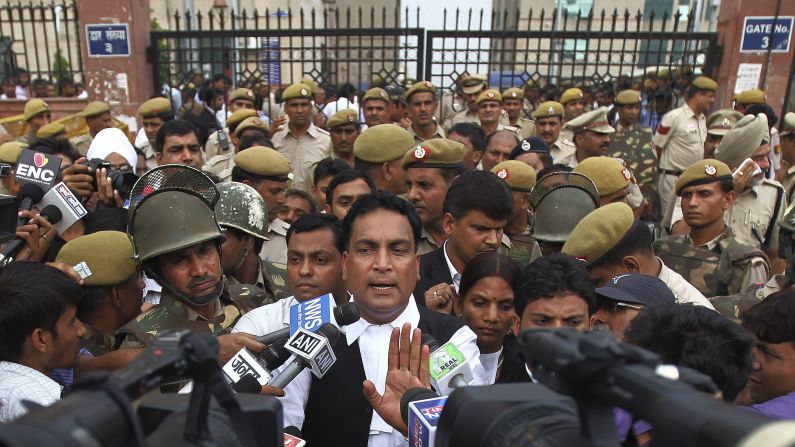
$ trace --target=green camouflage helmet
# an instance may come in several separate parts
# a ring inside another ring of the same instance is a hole
[[[599,195],[595,186],[592,181],[582,174],[571,172],[553,172],[540,179],[533,189],[530,196],[530,202],[535,214],[532,233],[534,238],[540,241],[554,243],[563,243],[568,239],[575,226],[589,213],[599,207]]]
[[[252,187],[242,183],[230,182],[217,185],[220,197],[215,207],[215,213],[219,226],[234,228],[262,240],[269,240],[266,236],[268,231],[268,218],[266,205],[260,194]]]
[[[132,240],[136,259],[139,265],[155,257],[207,241],[223,238],[223,233],[217,222],[213,210],[218,198],[218,191],[211,179],[195,168],[181,165],[163,165],[149,171],[137,181],[131,193],[131,197],[128,225],[128,234]]]

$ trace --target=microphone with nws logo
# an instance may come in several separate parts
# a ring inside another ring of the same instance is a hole
[[[336,361],[333,346],[340,337],[340,330],[331,323],[324,323],[315,333],[302,328],[297,331],[288,341],[284,347],[294,354],[294,358],[284,369],[281,373],[270,381],[268,385],[282,389],[307,367],[311,368],[314,375],[321,379]]]
[[[351,302],[335,307],[333,298],[329,293],[321,296],[295,304],[290,307],[290,326],[258,337],[256,341],[268,345],[280,341],[286,340],[300,328],[312,331],[316,331],[322,324],[335,322],[340,326],[349,325],[359,320],[360,316],[357,305]]]
[[[0,254],[0,266],[4,266],[13,261],[17,253],[24,247],[25,241],[17,238],[15,238],[10,242]],[[53,225],[60,221],[62,217],[61,211],[55,205],[49,205],[44,207],[39,214],[47,219]]]
[[[473,378],[473,372],[471,366],[467,363],[466,358],[456,346],[452,343],[448,342],[441,346],[437,342],[431,334],[422,334],[422,340],[423,344],[427,344],[431,350],[430,359],[430,374],[433,388],[442,395],[448,395],[456,388],[468,386],[468,384]]]

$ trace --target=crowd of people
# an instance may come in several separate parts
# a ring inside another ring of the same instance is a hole
[[[338,306],[354,301],[361,315],[334,344],[336,363],[321,379],[305,370],[282,389],[264,385],[261,393],[280,397],[286,426],[299,427],[310,445],[406,446],[407,426],[396,412],[402,391],[412,386],[430,387],[421,334],[456,345],[473,369],[472,385],[537,381],[519,353],[516,336],[525,329],[550,328],[611,332],[617,339],[657,353],[663,362],[696,370],[711,378],[724,401],[776,418],[795,419],[795,208],[789,207],[795,182],[795,112],[778,120],[760,89],[740,92],[729,109],[714,110],[718,83],[687,70],[653,73],[638,81],[622,78],[614,85],[553,85],[539,78],[501,91],[490,87],[486,75],[463,74],[448,94],[428,80],[389,85],[380,80],[361,93],[351,85],[323,86],[307,78],[273,92],[264,84],[232,86],[224,75],[205,82],[203,73],[138,107],[140,131],[131,138],[113,126],[109,104],[91,101],[82,112],[89,132],[70,138],[39,94],[24,105],[25,132],[0,145],[0,161],[14,169],[24,148],[61,157],[60,179],[88,209],[88,214],[61,232],[36,210],[22,211],[15,237],[25,245],[0,272],[0,422],[7,423],[30,411],[23,401],[52,406],[84,374],[124,368],[163,330],[184,329],[217,336],[221,365],[244,347],[257,354],[268,348],[255,339],[290,325],[290,306],[329,293]],[[648,444],[661,429],[616,411],[616,427],[623,441]],[[132,172],[139,177],[129,192],[113,187],[111,171]],[[23,182],[12,174],[1,179],[4,194],[19,195]],[[87,162],[97,159],[108,162],[94,171]]]

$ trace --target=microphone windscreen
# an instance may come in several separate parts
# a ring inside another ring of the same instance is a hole
[[[436,340],[431,334],[427,333],[423,333],[421,339],[422,344],[424,345],[428,345],[430,349],[430,352],[433,352],[437,350],[440,346],[438,342]]]
[[[333,346],[340,337],[340,331],[337,327],[330,323],[325,323],[318,328],[317,332],[327,338],[329,342],[329,344]]]
[[[338,325],[343,326],[351,324],[359,320],[360,318],[360,314],[357,304],[352,302],[349,302],[342,305],[335,307],[334,312],[334,316],[336,321]]]
[[[303,438],[303,436],[301,430],[294,426],[286,426],[288,427],[284,427],[283,432],[290,435],[294,436],[298,438]]]
[[[246,374],[248,375],[243,376],[240,380],[232,385],[233,390],[238,393],[244,393],[259,394],[261,390],[261,386],[255,377],[250,374]]]
[[[45,193],[43,189],[39,186],[33,183],[24,183],[20,188],[18,195],[18,198],[30,197],[32,199],[32,203],[37,203],[42,200]]]
[[[63,218],[61,211],[57,206],[51,204],[46,206],[41,210],[40,215],[47,218],[48,221],[53,225],[59,222]]]
[[[273,371],[283,365],[292,354],[286,349],[284,341],[269,345],[267,349],[261,354],[261,358],[265,363],[268,370]]]
[[[420,387],[412,388],[406,391],[403,395],[400,402],[400,407],[401,417],[404,422],[408,424],[409,404],[414,401],[428,399],[436,397],[439,397],[438,394],[429,389]]]

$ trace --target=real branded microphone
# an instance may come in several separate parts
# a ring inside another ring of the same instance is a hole
[[[468,383],[473,380],[473,372],[464,355],[452,342],[448,342],[441,346],[438,343],[431,334],[422,334],[422,340],[423,344],[427,344],[431,351],[429,360],[431,381],[434,388],[440,395],[448,395],[456,388],[468,386]]]
[[[3,266],[13,261],[14,258],[23,247],[24,247],[25,241],[21,239],[16,238],[10,241],[0,255],[0,266]],[[49,222],[54,225],[61,220],[62,215],[59,209],[53,205],[48,205],[41,210],[40,215],[48,219]]]
[[[253,353],[245,347],[236,353],[222,368],[227,381],[233,385],[233,389],[238,390],[234,387],[244,379],[251,378],[257,382],[257,393],[260,385],[265,385],[271,380],[272,376],[271,372],[275,370],[285,363],[292,354],[285,348],[284,343],[277,343],[268,346],[268,347],[263,353],[258,355]]]
[[[302,438],[303,434],[297,427],[293,426],[289,426],[284,428],[284,447],[304,447],[307,445],[306,441]]]
[[[334,300],[331,294],[326,294],[315,298],[295,304],[290,307],[290,326],[259,337],[255,341],[269,345],[278,341],[286,340],[300,328],[312,331],[316,331],[323,323],[335,323],[339,326],[349,325],[359,320],[360,316],[357,304],[350,302],[334,307]]]
[[[282,389],[305,369],[309,367],[317,378],[322,378],[336,361],[333,346],[340,337],[340,330],[331,323],[324,323],[315,333],[302,328],[295,332],[286,343],[285,348],[294,354],[294,358],[281,373],[270,381],[268,385]]]

